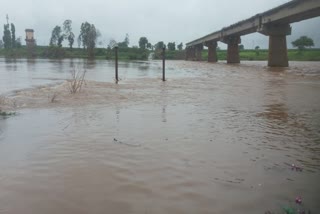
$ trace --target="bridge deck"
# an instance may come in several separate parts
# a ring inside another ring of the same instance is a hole
[[[221,41],[223,37],[234,36],[238,36],[245,35],[256,32],[260,31],[264,25],[271,25],[288,24],[320,16],[320,0],[294,0],[289,2],[272,9],[260,14],[258,14],[247,19],[234,24],[195,40],[186,44],[187,47],[204,44],[210,41]]]

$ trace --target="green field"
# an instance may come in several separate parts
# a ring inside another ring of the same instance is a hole
[[[301,51],[294,49],[289,49],[288,52],[288,57],[290,61],[320,61],[320,49],[308,49]],[[268,59],[268,50],[259,50],[258,52],[254,50],[242,50],[239,52],[240,56],[240,60],[247,61],[267,61]],[[219,50],[218,52],[217,50],[218,60],[226,60],[227,55],[227,51],[225,50]],[[208,51],[207,50],[203,50],[202,55],[203,60],[207,59],[208,55]]]
[[[290,61],[320,61],[320,49],[308,49],[301,51],[300,51],[296,49],[289,49],[288,52],[288,57]],[[240,54],[240,59],[243,61],[267,61],[268,59],[268,50],[258,50],[260,51],[252,50],[242,50],[238,53]],[[185,51],[168,51],[167,49],[166,54],[166,59],[173,60],[184,60],[185,58]],[[217,52],[218,60],[226,60],[227,58],[227,51],[225,50],[218,50]],[[202,58],[203,60],[207,60],[208,54],[208,50],[203,50],[202,53]],[[154,56],[155,59],[161,59],[161,52],[156,52]]]
[[[29,52],[25,46],[17,49],[8,50],[0,49],[0,56],[12,58],[25,58],[29,57],[42,58],[52,58],[56,59],[69,58],[87,58],[88,56],[87,51],[82,48],[75,48],[71,49],[62,47],[63,48],[56,47],[38,46],[34,49],[33,53]],[[147,60],[149,55],[149,50],[144,50],[137,48],[119,48],[118,55],[120,60]],[[95,48],[94,55],[94,59],[114,59],[115,55],[114,50],[103,48]]]
[[[24,58],[28,57],[45,58],[87,58],[88,56],[87,51],[82,48],[73,48],[72,50],[68,48],[63,48],[43,46],[37,46],[34,50],[32,55],[28,52],[25,46],[17,49],[10,50],[0,49],[0,56],[4,57],[15,58]],[[320,61],[320,49],[307,49],[300,51],[296,49],[288,49],[288,57],[290,61]],[[119,48],[118,57],[119,55],[119,60],[147,60],[149,55],[153,51],[136,48]],[[268,50],[240,50],[240,59],[244,61],[267,61],[268,57]],[[111,60],[115,58],[114,50],[110,49],[102,48],[95,48],[95,59],[107,59]],[[166,59],[171,60],[185,60],[185,51],[172,51],[166,50]],[[226,60],[227,54],[227,50],[217,50],[218,60]],[[153,58],[156,59],[161,59],[162,55],[161,51],[154,51]],[[202,59],[206,61],[208,54],[208,50],[202,50]]]

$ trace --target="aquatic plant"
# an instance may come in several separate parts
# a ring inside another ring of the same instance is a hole
[[[17,114],[14,112],[5,112],[0,110],[0,116],[11,116]]]
[[[81,89],[85,81],[85,78],[86,70],[82,70],[75,67],[73,67],[73,68],[70,72],[71,76],[71,80],[69,82],[69,90],[71,94],[74,94],[81,91]]]
[[[50,95],[48,95],[48,100],[49,98],[50,103],[54,103],[55,102],[58,95],[57,93],[53,93],[50,97]]]

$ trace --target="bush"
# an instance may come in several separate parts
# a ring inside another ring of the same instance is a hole
[[[66,56],[66,51],[61,47],[54,46],[50,46],[42,52],[41,57],[48,58],[65,58]]]
[[[71,76],[71,80],[69,82],[69,90],[71,94],[74,94],[81,91],[82,85],[84,84],[85,78],[86,70],[81,70],[74,67],[73,68],[70,72]]]

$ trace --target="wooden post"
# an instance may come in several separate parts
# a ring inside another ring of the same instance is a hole
[[[118,46],[115,46],[115,78],[117,84],[118,82]]]
[[[163,65],[162,80],[163,81],[165,81],[165,47],[163,47],[162,57]]]

